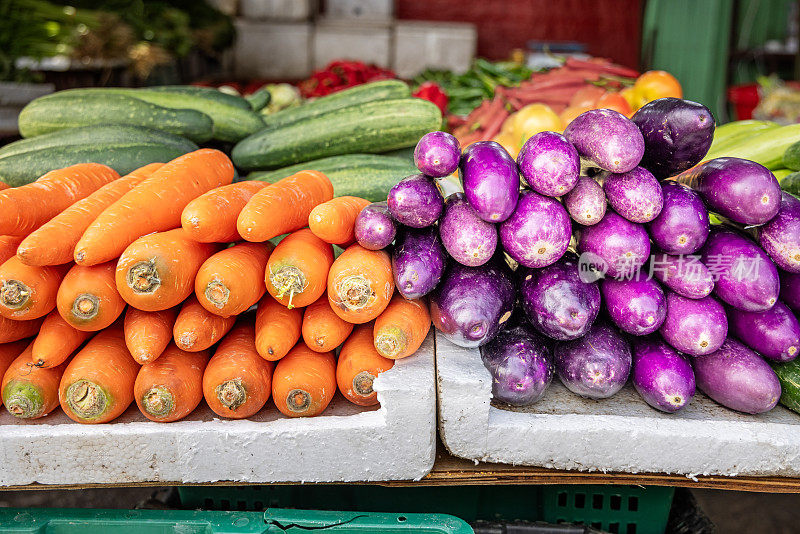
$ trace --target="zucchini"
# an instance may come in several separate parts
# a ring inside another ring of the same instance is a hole
[[[794,411],[800,414],[800,360],[793,360],[793,361],[781,363],[771,363],[773,369],[777,375],[781,385],[782,393],[780,399],[781,404]]]
[[[800,196],[800,172],[794,172],[784,177],[780,181],[780,185],[782,190],[786,191],[796,196]]]
[[[195,96],[213,100],[221,104],[239,108],[245,110],[250,110],[251,106],[247,100],[243,97],[222,92],[215,88],[198,86],[184,85],[171,85],[169,86],[158,86],[146,87],[145,89],[149,91],[167,92]]]
[[[721,149],[711,151],[706,155],[705,160],[723,157],[735,157],[752,160],[761,164],[771,170],[783,167],[783,155],[787,148],[800,140],[800,123],[797,123],[763,131],[729,146]]]
[[[432,102],[416,98],[371,102],[352,106],[315,117],[308,118],[280,128],[267,128],[248,137],[237,144],[232,151],[232,158],[236,166],[246,170],[271,169],[331,156],[353,153],[379,153],[415,145],[424,134],[438,129],[441,123],[441,112]]]
[[[360,85],[325,96],[296,107],[287,108],[264,117],[264,122],[268,128],[278,128],[308,118],[318,116],[354,105],[375,101],[405,98],[410,97],[410,90],[407,84],[399,80],[384,80]]]
[[[789,146],[786,150],[783,155],[782,162],[785,168],[795,171],[800,171],[800,141]]]
[[[780,127],[780,125],[772,121],[756,120],[744,120],[728,123],[720,126],[715,130],[712,144],[709,151],[714,152],[725,149],[734,144],[760,133]]]

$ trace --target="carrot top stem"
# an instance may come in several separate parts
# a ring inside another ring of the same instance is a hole
[[[408,345],[408,340],[406,335],[402,329],[396,326],[385,326],[376,337],[374,341],[375,347],[381,355],[388,358],[392,358],[401,352],[403,348]]]
[[[235,410],[247,401],[247,392],[240,378],[235,378],[224,382],[218,385],[215,389],[216,396],[222,405],[231,410]]]
[[[362,274],[357,274],[344,277],[339,285],[339,295],[342,299],[342,303],[348,310],[357,311],[371,304],[376,298],[371,289],[369,281]]]
[[[270,276],[271,283],[279,290],[276,296],[278,300],[282,299],[285,294],[289,291],[289,300],[286,308],[293,309],[292,301],[294,294],[303,292],[309,286],[303,271],[294,266],[283,266],[275,271],[271,271]]]
[[[289,410],[296,413],[302,413],[308,410],[312,401],[311,395],[306,391],[298,388],[290,391],[287,395],[286,403]]]
[[[127,274],[127,285],[136,293],[154,293],[159,287],[161,283],[156,266],[154,261],[143,261],[135,264],[130,268]]]
[[[230,294],[229,288],[222,282],[216,279],[208,283],[204,293],[206,298],[217,307],[221,308],[228,302]]]
[[[367,371],[362,371],[355,376],[352,381],[353,389],[357,394],[365,397],[370,396],[373,392],[373,384],[376,377]]]
[[[71,410],[80,418],[90,420],[98,417],[104,412],[108,403],[108,396],[101,386],[88,380],[83,379],[75,382],[68,387],[66,393],[66,401]]]
[[[12,279],[7,279],[0,288],[0,301],[7,307],[13,309],[21,308],[26,305],[30,297],[31,291],[29,287],[24,283],[20,281]]]
[[[161,386],[154,386],[147,391],[143,396],[142,401],[142,407],[147,413],[155,417],[162,417],[167,415],[173,409],[174,401],[174,396],[167,387]]]
[[[10,382],[5,389],[6,399],[5,403],[8,411],[16,417],[23,418],[34,418],[40,416],[44,407],[44,400],[41,394],[41,390],[28,383],[22,382]]]
[[[95,317],[99,313],[100,302],[97,296],[93,294],[84,293],[77,296],[73,303],[72,312],[77,318],[89,320]]]

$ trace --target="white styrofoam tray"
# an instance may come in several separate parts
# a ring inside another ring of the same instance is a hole
[[[483,365],[478,350],[458,348],[437,333],[436,354],[440,436],[452,455],[478,461],[589,471],[644,472],[682,474],[690,477],[703,475],[800,476],[800,416],[780,406],[768,413],[757,416],[742,414],[724,408],[699,392],[683,411],[671,415],[655,410],[645,403],[630,384],[612,398],[598,401],[581,398],[569,391],[555,378],[542,400],[532,406],[518,409],[500,408],[492,404],[491,377]]]
[[[243,483],[365,481],[420,479],[430,471],[434,462],[436,429],[433,333],[413,357],[397,361],[392,369],[378,376],[374,384],[381,407],[364,408],[353,405],[338,394],[324,414],[314,418],[284,418],[271,403],[250,420],[220,420],[203,404],[186,420],[166,424],[147,421],[134,405],[118,420],[110,424],[82,425],[72,422],[60,410],[36,422],[19,421],[3,410],[0,416],[0,485],[55,484],[98,484],[154,481],[193,483],[232,481]]]

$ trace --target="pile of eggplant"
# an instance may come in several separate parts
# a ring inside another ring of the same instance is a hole
[[[644,401],[662,412],[677,412],[692,400],[696,387],[725,407],[752,414],[770,411],[781,397],[781,385],[770,363],[793,361],[800,349],[800,200],[782,191],[773,173],[758,163],[733,157],[702,162],[713,140],[715,120],[705,105],[668,97],[643,106],[631,119],[611,110],[589,110],[575,119],[562,134],[544,131],[528,139],[516,161],[496,142],[476,142],[462,151],[454,137],[441,131],[425,135],[415,149],[415,163],[422,174],[406,177],[390,191],[387,202],[367,207],[357,221],[356,238],[365,248],[391,248],[396,286],[405,298],[429,297],[433,324],[448,340],[462,347],[480,347],[483,362],[492,375],[495,402],[526,406],[541,399],[555,374],[572,393],[598,400],[615,395],[630,379]],[[436,180],[458,170],[463,190],[443,199]]]

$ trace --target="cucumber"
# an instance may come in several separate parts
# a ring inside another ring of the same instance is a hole
[[[772,363],[772,368],[776,373],[780,382],[782,391],[780,399],[781,404],[794,411],[800,413],[800,360],[793,360],[793,361],[782,363]]]
[[[248,174],[247,179],[272,183],[302,170],[316,170],[326,174],[333,184],[335,196],[358,196],[374,202],[386,200],[389,190],[404,177],[419,172],[411,161],[391,156],[368,154],[350,154],[325,158],[271,171],[259,171]]]
[[[780,125],[771,121],[759,120],[744,120],[728,123],[720,126],[715,130],[712,144],[709,151],[714,152],[725,149],[734,144],[760,133],[780,127]]]
[[[271,94],[264,86],[256,91],[244,97],[249,104],[253,111],[259,111],[266,107],[269,103],[271,99]]]
[[[800,140],[800,123],[797,123],[772,129],[768,129],[721,149],[709,151],[704,160],[722,157],[735,157],[752,160],[761,164],[771,170],[783,167],[783,155],[787,148]]]
[[[410,90],[407,84],[399,80],[384,80],[360,85],[325,96],[296,107],[288,108],[264,117],[264,122],[268,128],[278,128],[308,118],[318,116],[354,105],[375,101],[405,98],[410,97]]]
[[[780,185],[782,190],[786,191],[796,196],[800,196],[800,172],[794,172],[784,177],[780,181]]]
[[[236,166],[246,170],[271,169],[330,156],[352,153],[379,153],[415,145],[424,134],[438,129],[441,123],[441,113],[435,105],[425,100],[413,98],[372,102],[353,106],[315,117],[308,118],[280,128],[267,128],[239,142],[232,151],[232,158]]]
[[[794,171],[800,171],[800,142],[796,142],[788,147],[784,153],[782,160],[784,167],[785,167]]]
[[[146,87],[147,90],[152,91],[165,92],[189,95],[205,98],[216,101],[221,104],[236,107],[245,110],[250,110],[252,105],[243,97],[222,92],[215,88],[198,86],[184,85],[171,85],[169,86],[158,86]]]
[[[785,178],[787,176],[795,172],[789,169],[781,168],[782,169],[777,169],[772,171],[774,176],[778,179],[779,182]]]

